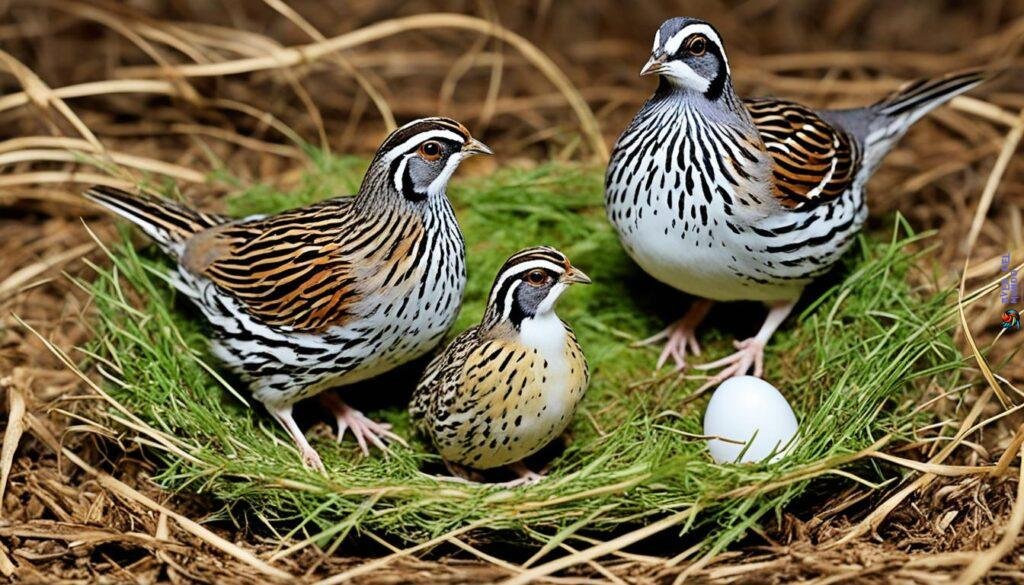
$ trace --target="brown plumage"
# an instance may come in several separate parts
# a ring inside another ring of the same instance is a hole
[[[370,293],[385,288],[407,290],[421,273],[413,266],[420,260],[412,254],[411,246],[423,238],[424,218],[394,210],[385,211],[379,224],[362,225],[361,214],[351,198],[342,198],[268,218],[221,226],[202,232],[188,242],[180,262],[193,273],[207,278],[245,305],[247,311],[267,324],[289,328],[294,331],[319,332],[346,323]]]
[[[809,108],[795,103],[768,98],[744,101],[752,120],[762,139],[766,151],[772,159],[772,193],[784,206],[791,208],[810,203],[823,203],[839,197],[851,187],[860,163],[860,152],[855,141],[844,131],[831,125]]]

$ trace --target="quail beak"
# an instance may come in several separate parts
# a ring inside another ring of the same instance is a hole
[[[663,54],[656,57],[652,55],[652,56],[641,70],[640,75],[641,77],[653,74],[661,73],[660,72],[667,59],[667,54]]]
[[[492,150],[485,144],[475,139],[471,138],[463,145],[461,151],[470,156],[479,154],[490,155],[494,154]]]
[[[577,268],[570,266],[562,275],[559,279],[559,282],[567,284],[590,284],[592,281],[587,275]]]

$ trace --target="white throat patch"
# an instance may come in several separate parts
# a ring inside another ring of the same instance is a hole
[[[686,64],[680,61],[670,61],[664,65],[661,74],[666,77],[700,93],[706,93],[710,85],[710,81],[696,73],[693,69]]]
[[[444,194],[448,182],[462,161],[467,155],[463,152],[456,152],[449,157],[443,170],[431,183],[428,188],[428,195],[431,197],[439,196]]]
[[[565,283],[558,282],[549,290],[548,294],[535,310],[538,317],[549,314],[554,314],[554,308],[555,304],[567,287]]]

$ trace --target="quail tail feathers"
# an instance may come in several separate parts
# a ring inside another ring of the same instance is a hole
[[[914,123],[933,110],[957,96],[969,91],[988,79],[988,74],[982,70],[973,69],[931,78],[923,78],[907,83],[879,101],[867,107],[845,110],[833,110],[821,112],[823,117],[853,135],[864,147],[864,159],[860,173],[864,177],[870,176],[884,157]]]
[[[156,242],[163,251],[176,259],[180,258],[186,241],[199,232],[229,222],[232,218],[221,215],[200,212],[174,202],[130,193],[121,189],[105,186],[94,186],[85,191],[84,196],[134,224]]]
[[[985,81],[987,76],[984,70],[968,70],[948,74],[935,78],[922,78],[906,84],[872,106],[875,111],[890,118],[908,116],[911,124],[935,108],[956,96],[968,91]]]

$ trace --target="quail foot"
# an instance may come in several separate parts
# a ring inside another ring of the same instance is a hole
[[[340,197],[274,215],[238,219],[196,211],[176,203],[99,186],[89,189],[85,196],[134,223],[176,261],[175,287],[194,302],[213,328],[212,352],[251,385],[254,395],[289,434],[306,466],[323,470],[320,458],[292,417],[293,404],[305,398],[376,376],[432,351],[456,319],[466,280],[464,242],[446,193],[447,182],[464,158],[491,151],[473,138],[463,125],[444,117],[415,120],[392,132],[377,151],[355,196]],[[386,425],[373,422],[334,396],[326,402],[338,420],[339,438],[350,430],[364,452],[397,438]]]
[[[735,343],[735,354],[698,367],[719,372],[708,380],[706,387],[753,369],[755,375],[762,375],[765,344],[791,311],[807,283],[829,270],[850,247],[867,217],[865,185],[885,155],[913,123],[929,111],[984,81],[983,74],[974,70],[910,83],[873,105],[855,109],[818,111],[796,103],[774,99],[741,100],[733,89],[728,58],[720,35],[709,23],[691,18],[674,18],[663,23],[655,35],[651,56],[640,75],[658,75],[658,87],[616,142],[606,174],[605,204],[607,214],[629,256],[653,278],[698,298],[683,317],[646,342],[666,341],[657,366],[670,359],[682,370],[689,355],[700,353],[695,331],[714,301],[763,301],[770,309],[756,336]]]
[[[409,412],[416,427],[429,437],[453,473],[462,468],[482,470],[508,466],[520,476],[508,486],[535,481],[541,477],[524,466],[523,459],[532,455],[563,433],[588,385],[589,375],[586,361],[572,329],[555,314],[555,303],[571,284],[591,282],[585,274],[572,266],[562,253],[546,246],[521,250],[506,261],[494,280],[482,322],[459,335],[430,363],[414,393]]]

